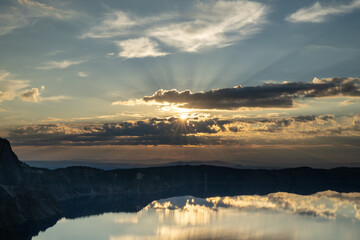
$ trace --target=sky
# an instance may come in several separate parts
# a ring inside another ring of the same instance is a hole
[[[249,0],[215,1],[124,0],[120,1],[70,0],[61,1],[2,0],[0,6],[0,136],[9,139],[21,160],[111,162],[134,165],[145,164],[163,164],[180,161],[221,162],[232,165],[250,167],[290,167],[305,166],[329,168],[343,166],[360,166],[360,67],[360,0],[326,1]]]

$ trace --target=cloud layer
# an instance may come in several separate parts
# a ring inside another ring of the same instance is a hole
[[[322,79],[314,78],[313,83],[295,82],[297,83],[268,84],[252,87],[243,87],[239,86],[232,88],[227,88],[211,90],[206,92],[197,92],[193,93],[189,90],[179,91],[175,89],[171,90],[166,90],[160,89],[151,96],[146,96],[139,100],[120,101],[112,103],[114,105],[125,105],[138,104],[142,102],[146,103],[165,104],[173,104],[184,108],[207,109],[236,109],[244,107],[275,108],[290,108],[294,106],[295,99],[302,98],[313,98],[339,96],[360,97],[360,78],[326,78]]]
[[[78,14],[72,10],[67,10],[59,9],[49,5],[35,1],[27,0],[19,0],[13,1],[14,3],[13,5],[6,7],[5,11],[0,12],[0,23],[1,21],[0,30],[0,36],[5,35],[10,33],[16,29],[23,28],[30,25],[35,24],[38,20],[48,18],[60,20],[65,20],[74,18]]]
[[[251,1],[198,1],[188,10],[182,13],[174,12],[147,17],[142,17],[119,10],[108,13],[100,23],[90,29],[87,33],[83,34],[82,38],[100,38],[121,39],[113,42],[121,48],[119,56],[127,58],[154,57],[163,56],[168,54],[158,48],[159,43],[178,50],[186,52],[198,52],[205,49],[226,47],[251,36],[259,31],[261,27],[266,21],[265,19],[268,12],[268,8],[264,4]]]
[[[17,145],[141,145],[219,145],[248,144],[249,139],[252,144],[269,144],[268,140],[271,139],[271,144],[280,143],[287,144],[311,141],[316,138],[328,138],[327,143],[342,143],[341,137],[348,144],[359,146],[360,126],[360,116],[356,115],[336,118],[332,115],[324,115],[318,116],[308,115],[304,116],[277,118],[194,118],[186,120],[178,118],[155,118],[138,121],[130,121],[115,123],[96,124],[74,123],[65,124],[61,123],[28,125],[9,129],[9,138]]]
[[[325,21],[331,16],[336,15],[340,15],[353,12],[355,9],[360,8],[360,0],[354,0],[349,4],[340,4],[334,5],[336,4],[324,6],[319,2],[315,2],[312,6],[308,7],[302,8],[288,16],[285,20],[292,22],[307,22],[320,23]]]

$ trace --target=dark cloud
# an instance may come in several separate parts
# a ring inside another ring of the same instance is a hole
[[[319,79],[315,78],[312,83],[305,83],[301,82],[293,83],[271,84],[265,84],[260,86],[250,87],[243,87],[239,86],[232,88],[227,88],[212,90],[205,92],[197,92],[193,93],[189,90],[179,91],[175,89],[171,90],[158,90],[153,96],[145,96],[142,100],[146,102],[154,101],[158,103],[170,103],[177,104],[185,108],[210,109],[235,109],[243,107],[279,108],[289,108],[294,106],[294,99],[302,97],[307,98],[321,97],[338,96],[360,96],[360,78],[343,78]]]
[[[238,137],[241,137],[243,133],[267,133],[280,132],[289,129],[306,134],[317,134],[320,130],[315,125],[321,122],[333,120],[333,115],[311,116],[300,116],[274,119],[264,118],[251,118],[221,119],[217,118],[205,119],[199,119],[199,118],[184,120],[175,117],[163,119],[159,118],[154,118],[140,121],[98,124],[47,124],[29,125],[22,127],[13,128],[9,130],[9,137],[15,145],[216,145],[237,143],[241,142],[240,139],[235,139],[227,137],[229,133],[238,133]],[[313,127],[304,129],[299,128],[299,124],[304,124]],[[334,128],[327,132],[337,135]],[[357,122],[354,122],[352,131],[358,126]],[[341,130],[337,130],[339,134],[346,129],[342,128]]]
[[[334,120],[335,118],[335,116],[333,115],[323,115],[318,117],[321,118],[319,119],[326,121],[330,120]]]
[[[194,136],[199,133],[210,134],[216,133],[226,128],[223,126],[231,121],[214,119],[186,121],[176,118],[163,119],[155,118],[146,120],[133,122],[107,123],[99,125],[90,124],[83,126],[74,126],[62,124],[47,124],[31,125],[10,130],[10,138],[18,145],[54,145],[58,144],[73,145],[104,145],[108,144],[125,145],[157,145],[162,144],[179,145],[218,144],[222,142],[216,137],[213,138]]]

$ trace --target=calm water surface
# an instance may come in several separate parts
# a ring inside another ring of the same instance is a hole
[[[63,218],[54,226],[41,233],[32,239],[40,240],[71,239],[94,239],[119,240],[142,239],[283,239],[360,239],[360,193],[343,194],[327,191],[308,196],[304,196],[286,193],[276,193],[265,196],[255,196],[219,197],[202,199],[189,196],[166,199],[153,202],[137,213],[106,213],[101,215],[74,219],[72,220]]]

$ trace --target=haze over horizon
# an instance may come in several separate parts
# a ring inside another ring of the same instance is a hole
[[[304,166],[328,168],[341,166],[360,167],[360,44],[360,0],[312,1],[259,0],[215,1],[144,1],[98,1],[12,0],[0,2],[0,137],[9,139],[20,160],[58,161],[84,160],[88,162],[142,165],[163,164],[180,161],[220,161],[233,165],[253,167],[291,167]]]

